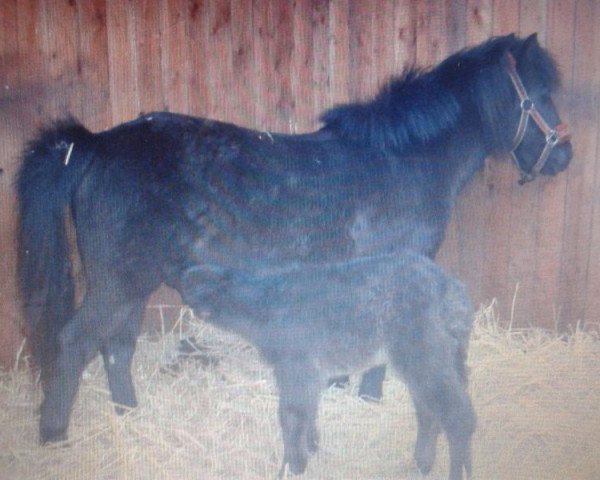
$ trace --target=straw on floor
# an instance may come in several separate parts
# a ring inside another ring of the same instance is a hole
[[[253,349],[234,336],[217,331],[193,316],[190,310],[181,309],[175,329],[158,336],[142,335],[135,358],[134,373],[140,406],[120,418],[112,412],[101,362],[96,360],[86,370],[73,413],[67,445],[38,447],[37,427],[40,390],[25,368],[0,374],[0,479],[251,479],[275,478],[281,463],[282,446],[277,418],[277,396],[270,371]],[[501,329],[491,307],[479,311],[473,333],[469,360],[472,396],[479,420],[473,446],[474,479],[600,479],[600,342],[597,334],[577,328],[567,336],[536,329]],[[332,388],[324,392],[320,412],[321,450],[309,463],[305,479],[420,479],[411,459],[417,424],[405,385],[388,374],[382,404],[365,403],[357,398],[354,385],[346,389]],[[436,465],[429,479],[446,478],[448,467],[446,441],[440,437]],[[192,335],[200,346],[183,342]]]

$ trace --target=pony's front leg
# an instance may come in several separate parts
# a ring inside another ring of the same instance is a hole
[[[383,383],[385,377],[386,369],[385,365],[381,365],[372,368],[363,374],[359,389],[359,397],[365,400],[377,402],[381,400],[383,392],[382,393]]]
[[[309,454],[318,451],[318,435],[316,425],[321,386],[321,382],[319,374],[308,359],[293,358],[284,360],[275,365],[275,373],[280,395],[279,416],[284,446],[284,455],[282,467],[279,473],[280,479],[285,473],[287,465],[291,474],[302,474],[306,468]]]

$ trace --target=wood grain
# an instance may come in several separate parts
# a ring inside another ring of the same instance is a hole
[[[320,111],[338,103],[371,98],[387,79],[410,65],[430,66],[456,50],[483,41],[486,37],[513,32],[523,35],[538,32],[540,42],[549,48],[562,69],[563,88],[555,98],[563,119],[573,127],[575,157],[567,173],[519,187],[515,170],[506,158],[491,159],[460,198],[439,260],[468,284],[476,305],[497,298],[502,320],[509,321],[515,288],[519,289],[513,321],[518,325],[565,326],[580,321],[592,322],[600,306],[600,99],[600,4],[593,0],[443,0],[378,0],[370,3],[347,0],[152,0],[115,2],[104,0],[5,0],[0,11],[0,115],[3,121],[0,131],[0,200],[1,235],[0,342],[4,365],[17,348],[19,312],[15,276],[15,204],[12,184],[22,143],[43,123],[71,112],[96,131],[136,117],[140,112],[165,109],[220,119],[257,129],[300,133],[318,128]],[[162,292],[154,301],[178,301],[178,297]]]

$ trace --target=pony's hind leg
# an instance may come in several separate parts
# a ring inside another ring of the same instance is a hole
[[[78,388],[81,375],[86,365],[96,354],[102,343],[91,327],[95,318],[100,318],[100,314],[91,302],[84,301],[82,306],[64,327],[59,335],[59,352],[49,372],[44,393],[44,399],[41,407],[40,430],[40,443],[65,440],[71,410]]]
[[[137,406],[136,395],[131,373],[131,366],[143,313],[146,303],[146,299],[131,302],[131,304],[121,307],[115,315],[119,317],[114,320],[122,325],[120,330],[109,338],[101,348],[105,368],[113,402],[117,413],[121,415],[125,411],[123,407],[132,408]]]
[[[309,454],[316,452],[318,448],[318,436],[316,424],[321,386],[321,380],[318,372],[307,359],[293,358],[275,363],[274,369],[280,396],[279,407],[279,416],[284,446],[284,454],[283,463],[278,477],[283,477],[287,465],[291,474],[302,474],[306,468]]]
[[[59,352],[50,372],[41,409],[40,428],[40,439],[42,443],[65,439],[71,411],[79,385],[81,375],[84,369],[108,340],[122,330],[123,322],[130,318],[123,313],[129,309],[124,307],[125,301],[119,304],[115,296],[103,292],[98,295],[87,295],[78,311],[59,333]],[[124,368],[120,367],[108,378],[113,378]],[[123,395],[130,395],[126,386],[123,391]]]
[[[382,396],[382,390],[383,382],[385,377],[386,369],[385,365],[381,365],[372,368],[363,374],[359,389],[359,397],[365,400],[373,401],[377,402],[381,400]]]

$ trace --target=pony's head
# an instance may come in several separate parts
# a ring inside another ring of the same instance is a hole
[[[539,44],[535,33],[523,40],[511,35],[494,39],[490,53],[497,58],[493,72],[494,82],[481,82],[481,88],[476,89],[482,122],[492,134],[490,138],[494,151],[509,152],[521,173],[521,184],[532,180],[539,174],[554,175],[564,170],[568,165],[572,157],[572,149],[568,128],[561,120],[552,99],[553,94],[559,85],[559,76],[557,67],[550,55]]]
[[[513,52],[506,52],[504,63],[517,94],[518,108],[516,113],[514,107],[511,114],[513,118],[518,116],[519,121],[510,153],[522,174],[521,183],[532,180],[537,174],[554,175],[566,168],[572,157],[572,149],[568,128],[561,120],[552,99],[552,94],[559,82],[557,70],[549,55],[541,48],[537,40],[537,34],[532,34]]]
[[[522,175],[522,182],[533,179],[538,173],[553,175],[565,169],[573,155],[566,126],[561,121],[552,100],[552,95],[560,83],[558,70],[551,56],[539,44],[535,34],[523,40],[512,34],[493,38],[477,46],[456,52],[431,70],[408,69],[401,77],[390,81],[372,101],[338,106],[325,112],[321,117],[325,128],[351,142],[375,148],[385,153],[410,155],[447,147],[447,143],[468,131],[479,133],[482,153],[511,153]]]

